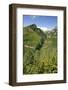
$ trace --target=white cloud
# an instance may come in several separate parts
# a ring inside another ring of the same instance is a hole
[[[35,20],[36,16],[31,16],[33,20],[34,18]]]
[[[48,28],[46,27],[37,27],[39,28],[45,32],[46,31],[48,31]]]

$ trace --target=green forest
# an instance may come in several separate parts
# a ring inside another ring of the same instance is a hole
[[[57,73],[57,30],[56,26],[53,30],[49,31],[49,30],[44,32],[34,24],[27,26],[23,28],[23,44],[24,42],[23,49],[23,53],[24,51],[23,56],[23,74],[42,74],[53,73]]]

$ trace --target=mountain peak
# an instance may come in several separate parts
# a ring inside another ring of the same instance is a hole
[[[33,29],[37,28],[36,24],[33,24],[28,27],[31,27]]]

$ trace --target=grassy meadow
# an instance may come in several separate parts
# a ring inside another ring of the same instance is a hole
[[[24,57],[23,62],[23,74],[28,74],[26,75],[31,74],[46,74],[53,73],[57,73],[57,30],[55,27],[54,29],[50,31],[46,31],[44,32],[34,24],[27,26],[23,28],[23,34],[24,40],[23,38],[24,46],[23,44],[24,49],[22,50],[24,50],[23,59]]]

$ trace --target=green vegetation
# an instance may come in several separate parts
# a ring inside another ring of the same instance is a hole
[[[24,53],[23,68],[23,73],[26,74],[35,74],[50,73],[57,73],[57,30],[56,28],[50,31],[44,32],[34,24],[31,25],[26,27],[24,27]]]

